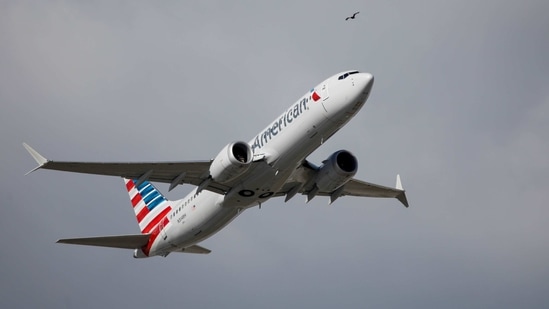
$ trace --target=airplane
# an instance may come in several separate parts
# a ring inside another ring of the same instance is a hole
[[[218,232],[245,210],[262,204],[275,197],[284,197],[285,203],[298,194],[305,195],[307,203],[316,196],[328,196],[330,205],[342,196],[397,198],[405,207],[409,205],[398,174],[395,188],[369,183],[353,178],[357,172],[358,162],[355,156],[347,150],[336,151],[318,166],[310,162],[306,158],[354,117],[369,97],[374,81],[373,74],[350,70],[331,76],[306,93],[248,142],[236,141],[226,144],[213,160],[179,162],[111,163],[50,161],[28,145],[23,145],[39,165],[28,173],[42,169],[122,177],[140,229],[140,234],[63,239],[56,241],[60,243],[130,249],[134,250],[133,257],[140,258],[159,256],[165,257],[172,252],[207,254],[212,251],[198,244]],[[170,191],[182,183],[196,186],[185,198],[177,200],[168,200],[151,182],[168,183]]]

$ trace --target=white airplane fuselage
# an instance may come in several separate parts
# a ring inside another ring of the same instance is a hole
[[[169,222],[162,228],[146,254],[138,248],[133,256],[140,257],[159,255],[164,256],[173,251],[178,251],[198,243],[213,235],[239,215],[245,209],[268,201],[275,193],[279,191],[293,173],[313,151],[342,127],[357,113],[366,101],[370,93],[374,79],[371,74],[349,71],[332,76],[315,87],[303,96],[249,142],[253,152],[254,160],[261,160],[263,164],[255,164],[242,180],[226,194],[221,194],[196,188],[184,198],[173,202],[171,211],[167,216]]]

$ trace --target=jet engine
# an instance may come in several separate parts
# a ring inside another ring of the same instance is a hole
[[[349,181],[357,172],[358,164],[356,157],[348,151],[344,150],[341,150],[334,153],[327,159],[323,163],[320,167],[317,173],[315,182],[319,190],[327,192],[332,192],[334,191]]]
[[[248,143],[239,141],[228,144],[228,145],[223,148],[210,165],[210,175],[213,180],[219,183],[227,183],[245,172],[249,167],[253,157],[251,148]]]

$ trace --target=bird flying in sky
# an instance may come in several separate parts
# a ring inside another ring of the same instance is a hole
[[[356,12],[351,16],[346,17],[345,19],[346,21],[350,19],[355,19],[356,15],[359,14],[359,11]]]

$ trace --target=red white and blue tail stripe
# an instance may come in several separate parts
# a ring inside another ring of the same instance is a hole
[[[156,233],[160,232],[160,230],[155,228],[160,227],[164,228],[168,222],[167,214],[171,211],[171,202],[166,199],[150,182],[146,181],[142,182],[139,186],[136,186],[136,180],[124,179],[135,214],[140,229],[143,234]]]

